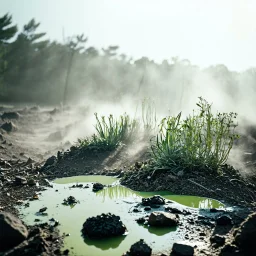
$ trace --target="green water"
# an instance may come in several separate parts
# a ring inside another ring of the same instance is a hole
[[[78,177],[65,178],[56,180],[52,189],[44,191],[37,201],[30,202],[30,207],[20,209],[23,216],[23,220],[28,224],[34,224],[34,219],[39,218],[42,222],[46,222],[52,217],[58,220],[61,224],[59,227],[61,233],[70,233],[70,236],[65,238],[65,248],[72,250],[70,255],[85,256],[83,255],[94,256],[117,256],[121,255],[129,249],[132,244],[143,238],[154,250],[154,252],[162,252],[171,248],[172,243],[182,238],[183,234],[176,228],[162,228],[146,227],[135,222],[135,219],[145,215],[145,212],[139,213],[128,213],[134,205],[141,201],[141,197],[148,197],[157,193],[149,192],[136,192],[119,185],[108,187],[96,193],[92,192],[92,182],[100,182],[106,185],[117,181],[116,178],[103,176],[76,176]],[[109,212],[118,215],[126,226],[128,231],[126,235],[117,238],[101,240],[84,240],[81,235],[81,229],[83,224],[87,218]],[[214,207],[216,208],[224,206],[217,201],[198,197],[170,195],[166,192],[156,192],[167,199],[172,200],[191,207],[201,207],[205,208]],[[80,202],[73,207],[62,205],[63,199],[69,196],[73,196]],[[41,207],[47,207],[48,216],[44,217],[35,215]],[[89,184],[89,188],[70,188],[71,185],[76,184],[76,182]]]

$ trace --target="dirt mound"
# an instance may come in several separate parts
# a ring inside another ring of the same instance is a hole
[[[130,251],[123,255],[126,256],[151,256],[152,254],[152,249],[145,243],[143,239],[141,239],[141,240],[135,243],[131,246]]]
[[[120,217],[110,213],[108,214],[102,214],[98,216],[94,217],[88,218],[83,225],[83,227],[82,232],[85,237],[96,239],[110,237],[123,235],[126,231],[126,228],[120,219]]]

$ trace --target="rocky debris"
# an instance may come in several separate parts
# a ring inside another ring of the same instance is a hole
[[[44,223],[29,227],[29,233],[27,239],[21,243],[17,246],[5,252],[4,252],[3,256],[15,256],[20,255],[24,256],[41,255],[56,255],[57,251],[59,255],[64,255],[64,251],[63,254],[60,249],[62,246],[62,237],[59,236],[57,230],[53,227],[47,224],[47,223]]]
[[[17,130],[16,126],[11,122],[5,122],[5,123],[1,125],[1,128],[7,132],[11,132]]]
[[[120,219],[120,217],[110,213],[106,214],[102,214],[95,217],[88,218],[84,223],[83,225],[82,232],[83,236],[86,237],[93,239],[97,239],[111,237],[123,235],[126,231],[126,227],[125,226]]]
[[[135,243],[131,246],[129,251],[122,256],[151,256],[152,254],[152,249],[145,243],[143,239],[141,239],[141,240]]]
[[[79,202],[74,198],[76,197],[70,196],[68,198],[63,200],[63,204],[66,205],[73,205]]]
[[[46,161],[44,165],[44,167],[47,167],[53,165],[57,162],[57,160],[56,156],[53,156],[49,157]]]
[[[83,184],[74,184],[76,185],[73,185],[69,188],[83,188]]]
[[[15,178],[15,184],[18,185],[23,185],[27,184],[27,181],[25,177],[17,176]]]
[[[25,240],[27,238],[28,234],[27,228],[23,225],[21,221],[13,215],[9,213],[5,212],[1,212],[0,215],[0,251],[3,251],[11,248],[19,244]]]
[[[210,238],[210,240],[212,243],[217,245],[218,246],[223,246],[225,243],[225,237],[217,234],[216,234]]]
[[[178,222],[178,217],[177,219],[176,215],[175,215],[171,213],[161,212],[152,212],[149,217],[148,222],[150,226],[168,226],[170,227],[177,226],[179,221]]]
[[[142,217],[139,218],[135,220],[138,224],[144,224],[146,222],[146,218]]]
[[[190,245],[185,244],[181,243],[174,243],[173,246],[171,255],[176,256],[193,256],[194,254],[194,248]]]
[[[20,115],[16,112],[4,112],[1,117],[3,119],[19,119]]]
[[[156,196],[153,196],[149,198],[142,198],[142,205],[145,206],[149,206],[153,208],[155,208],[156,205],[164,205],[165,203],[165,199],[162,197],[158,195],[154,195]]]
[[[232,219],[231,217],[227,215],[225,215],[218,217],[216,220],[216,224],[219,225],[225,226],[226,225],[232,225]]]
[[[167,211],[171,213],[178,214],[185,214],[185,212],[183,212],[177,208],[171,207],[165,207],[165,211]]]
[[[103,189],[104,187],[104,185],[100,183],[94,183],[93,186],[93,192],[96,192]]]

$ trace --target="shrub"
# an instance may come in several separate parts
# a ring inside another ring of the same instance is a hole
[[[153,155],[153,169],[166,168],[175,171],[185,170],[198,168],[203,169],[220,170],[220,168],[227,160],[234,141],[238,136],[235,132],[236,125],[233,120],[237,117],[237,113],[218,113],[214,115],[212,112],[211,105],[200,96],[198,105],[199,109],[199,113],[192,112],[194,113],[183,120],[182,120],[180,112],[176,117],[166,117],[160,122],[159,133],[151,147]]]

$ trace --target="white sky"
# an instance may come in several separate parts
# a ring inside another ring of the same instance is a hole
[[[32,18],[41,23],[41,32],[47,32],[49,39],[62,40],[62,29],[64,28],[66,36],[84,33],[89,38],[88,45],[98,48],[106,47],[110,45],[120,45],[120,52],[136,58],[146,56],[158,62],[176,56],[189,59],[192,63],[204,67],[217,64],[225,64],[232,70],[240,71],[256,65],[256,0],[0,0],[0,17],[7,12],[13,15],[13,20],[20,28]]]

